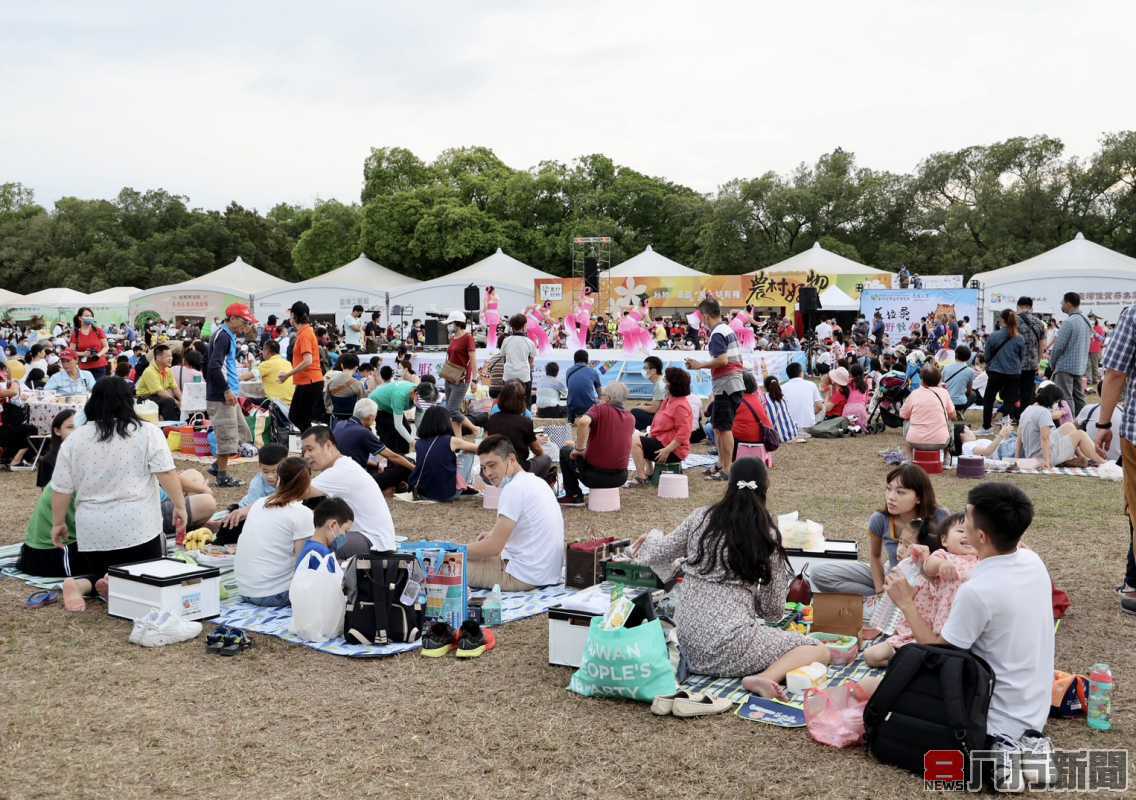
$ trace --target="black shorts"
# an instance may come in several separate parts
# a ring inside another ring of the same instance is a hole
[[[711,419],[712,427],[715,431],[731,431],[737,411],[740,406],[743,392],[733,392],[735,393],[714,395]]]
[[[665,446],[656,438],[649,436],[642,436],[641,441],[645,459],[649,462],[654,462],[658,454]],[[677,463],[681,461],[675,452],[672,452],[668,458],[666,463]]]

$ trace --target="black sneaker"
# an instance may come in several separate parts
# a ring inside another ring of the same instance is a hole
[[[563,507],[583,507],[585,504],[585,498],[581,495],[566,495],[558,498],[559,505]]]
[[[223,474],[216,477],[215,486],[218,488],[238,488],[244,486],[244,482],[227,474]]]
[[[1120,602],[1121,610],[1124,613],[1136,616],[1136,598],[1123,597]]]
[[[210,475],[217,477],[219,474],[218,466],[215,461],[207,470]]]
[[[439,621],[432,624],[422,638],[422,655],[426,657],[442,657],[450,653],[455,648],[455,633],[449,623]]]
[[[494,648],[496,643],[495,636],[491,630],[483,628],[474,620],[466,620],[461,626],[457,651],[455,655],[459,658],[475,658]]]

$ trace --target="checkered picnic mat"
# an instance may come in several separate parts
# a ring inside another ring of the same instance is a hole
[[[1100,478],[1098,467],[1057,467],[1046,469],[1033,467],[1023,468],[1009,461],[985,460],[985,471],[992,473],[1035,475],[1053,475]],[[956,469],[953,464],[947,469]]]
[[[741,686],[741,678],[716,678],[712,676],[690,675],[680,688],[689,691],[700,691],[721,698],[727,699],[736,704],[744,703],[750,694]],[[885,670],[869,668],[861,657],[845,666],[829,666],[824,687],[833,687],[852,681],[861,681],[870,677],[882,676]],[[791,701],[787,704],[800,708],[799,702]]]

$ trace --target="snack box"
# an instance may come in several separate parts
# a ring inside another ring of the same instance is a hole
[[[145,561],[113,566],[108,569],[108,613],[112,616],[136,621],[152,611],[168,611],[191,620],[212,619],[220,614],[220,571],[215,567],[192,565],[173,558],[160,558]]]
[[[857,636],[849,636],[827,633],[811,633],[809,637],[819,641],[828,647],[830,658],[830,664],[834,666],[844,666],[855,660],[859,652],[859,642]]]

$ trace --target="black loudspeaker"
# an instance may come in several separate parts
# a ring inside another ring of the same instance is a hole
[[[447,342],[445,327],[441,321],[437,319],[427,319],[424,323],[426,346],[445,346]]]
[[[798,307],[800,311],[805,312],[819,311],[822,307],[819,298],[819,291],[814,287],[804,286],[799,288],[798,299]]]
[[[478,286],[471,284],[464,291],[464,310],[468,311],[475,312],[480,310],[481,292]]]
[[[591,289],[593,293],[599,293],[599,277],[598,262],[595,256],[587,256],[584,260],[584,276],[585,286]]]

